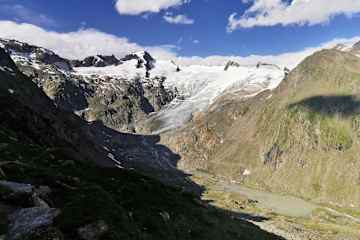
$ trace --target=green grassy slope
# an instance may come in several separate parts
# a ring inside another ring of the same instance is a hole
[[[275,91],[263,93],[252,99],[218,101],[217,107],[213,106],[212,110],[180,131],[176,140],[170,136],[163,137],[164,141],[170,143],[175,151],[183,156],[182,167],[187,168],[200,168],[232,180],[240,181],[254,187],[279,192],[288,193],[315,200],[334,203],[351,207],[360,207],[360,124],[360,59],[354,55],[336,50],[323,50],[307,58],[295,69],[290,74]],[[244,177],[245,168],[252,173]]]

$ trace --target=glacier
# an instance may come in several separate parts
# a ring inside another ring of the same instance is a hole
[[[157,77],[164,80],[164,87],[171,89],[175,89],[179,96],[158,113],[153,113],[147,121],[156,121],[161,123],[152,134],[158,134],[171,129],[178,128],[182,126],[191,119],[194,113],[207,111],[210,106],[220,97],[226,94],[231,95],[238,96],[240,91],[242,97],[250,97],[266,90],[271,90],[277,87],[285,77],[286,72],[278,66],[267,64],[260,64],[252,66],[235,66],[231,67],[225,71],[223,66],[204,66],[200,65],[182,66],[178,66],[172,61],[164,61],[158,60],[149,72],[152,77]],[[134,59],[116,66],[96,67],[85,67],[75,68],[76,74],[92,76],[90,75],[109,76],[128,80],[139,79],[146,82],[147,77],[146,68],[136,68],[138,61]]]

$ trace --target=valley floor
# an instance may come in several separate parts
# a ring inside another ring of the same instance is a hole
[[[205,186],[207,190],[203,195],[203,199],[213,205],[220,208],[230,210],[238,213],[237,218],[248,221],[258,226],[264,230],[275,234],[290,240],[356,240],[360,239],[360,212],[333,206],[315,203],[310,200],[304,200],[296,197],[256,190],[242,186],[240,183],[229,183],[203,172],[196,171],[192,173],[193,175],[192,180],[201,185]]]

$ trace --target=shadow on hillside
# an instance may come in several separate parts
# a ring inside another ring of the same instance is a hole
[[[99,143],[111,158],[113,166],[119,165],[128,169],[132,169],[150,177],[154,177],[162,182],[171,186],[181,187],[183,191],[193,193],[199,200],[206,188],[197,184],[190,179],[190,175],[177,168],[177,164],[181,160],[181,156],[175,153],[166,146],[159,143],[161,139],[159,135],[137,135],[129,133],[124,133],[116,131],[103,125],[103,123],[97,121],[89,124],[89,130],[97,143]],[[244,213],[230,211],[218,208],[212,205],[213,201],[206,201],[198,200],[199,205],[210,210],[214,210],[228,216],[232,219],[255,222],[264,222],[269,220],[268,218]],[[248,226],[253,226],[250,222]],[[271,234],[268,236],[276,236]]]
[[[298,107],[304,107],[313,112],[319,113],[324,115],[335,116],[335,115],[343,117],[349,117],[360,113],[360,100],[357,96],[353,95],[345,95],[339,96],[333,95],[335,96],[317,96],[305,99],[299,102],[288,105],[290,109]]]
[[[204,190],[203,188],[188,180],[189,175],[178,169],[177,170],[177,165],[181,158],[179,155],[173,152],[167,147],[159,143],[160,139],[160,135],[141,135],[119,132],[103,125],[103,123],[96,121],[88,124],[88,130],[93,139],[96,144],[100,145],[106,160],[105,167],[122,167],[128,169],[133,169],[160,180],[171,185],[179,185],[200,195]]]

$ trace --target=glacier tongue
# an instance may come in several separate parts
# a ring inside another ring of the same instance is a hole
[[[167,130],[180,127],[192,118],[193,113],[206,111],[219,97],[228,94],[233,94],[238,97],[240,90],[243,97],[253,96],[265,90],[276,88],[285,77],[284,71],[275,66],[265,66],[255,67],[243,66],[231,68],[225,72],[223,66],[190,66],[182,68],[182,71],[178,73],[169,73],[166,75],[165,86],[172,88],[176,88],[182,97],[175,100],[166,108],[157,113],[150,121],[155,119],[161,123],[161,127],[152,133],[160,133]]]

